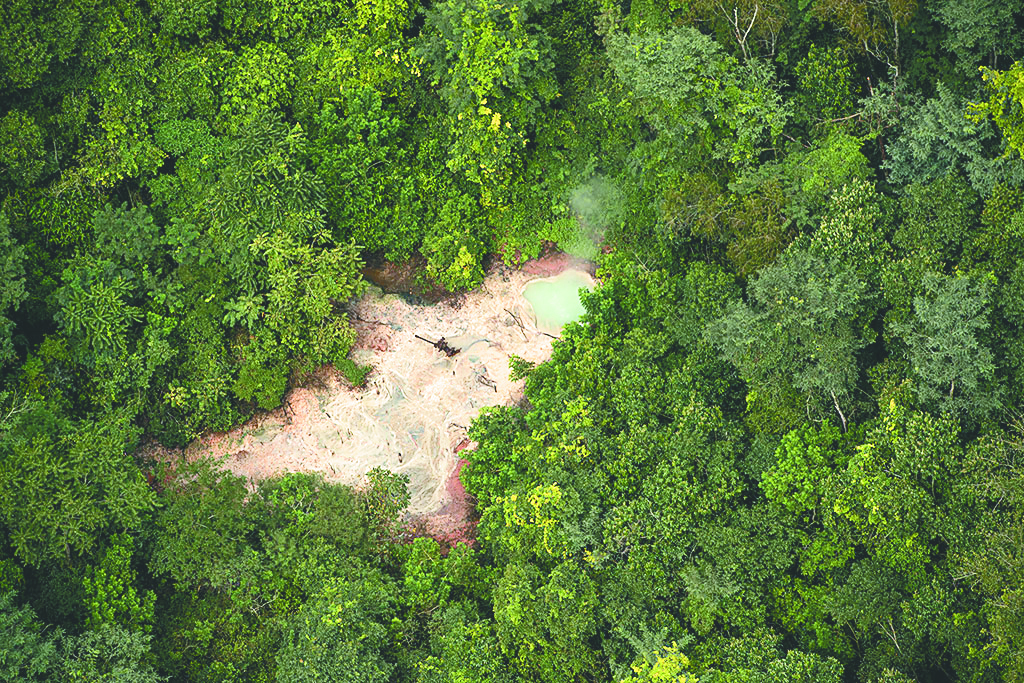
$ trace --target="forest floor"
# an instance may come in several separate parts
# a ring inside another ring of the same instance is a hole
[[[349,305],[349,315],[358,336],[351,356],[358,363],[374,367],[362,388],[353,388],[332,368],[324,368],[304,385],[289,391],[280,409],[256,416],[232,431],[202,436],[183,450],[186,458],[216,457],[232,472],[251,482],[287,472],[318,472],[328,480],[358,486],[365,484],[365,473],[376,466],[408,476],[411,499],[407,517],[411,533],[432,536],[447,546],[474,537],[473,507],[458,477],[464,461],[457,455],[460,450],[473,447],[466,430],[482,407],[515,404],[523,399],[523,382],[509,381],[508,357],[513,354],[533,363],[550,357],[552,338],[537,329],[531,307],[521,294],[526,283],[573,268],[593,273],[592,265],[555,253],[529,262],[516,270],[496,262],[479,288],[432,305],[419,305],[375,287]],[[435,340],[442,336],[460,353],[450,358],[416,336]]]

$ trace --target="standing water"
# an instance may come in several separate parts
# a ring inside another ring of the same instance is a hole
[[[579,289],[591,290],[594,286],[594,280],[585,272],[577,270],[566,270],[556,276],[531,281],[524,287],[522,295],[530,304],[534,312],[537,329],[557,337],[564,325],[580,318],[584,311],[579,295]]]

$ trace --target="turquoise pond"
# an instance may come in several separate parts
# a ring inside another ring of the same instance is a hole
[[[579,289],[593,289],[595,282],[588,273],[577,270],[566,270],[556,276],[532,281],[527,284],[523,290],[523,296],[532,307],[538,329],[551,335],[558,336],[566,323],[579,319],[584,311],[579,295]]]

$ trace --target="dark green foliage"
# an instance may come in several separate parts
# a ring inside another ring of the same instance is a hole
[[[453,683],[466,679],[480,681],[484,683],[503,683],[515,680],[502,655],[493,623],[482,619],[463,603],[440,611],[431,622],[431,634],[432,654],[417,663],[416,680],[425,683]]]
[[[26,297],[23,259],[24,261],[24,249],[11,238],[8,219],[4,211],[0,210],[0,280],[3,284],[0,290],[0,369],[15,359],[15,350],[11,340],[14,330],[14,324],[8,317],[17,310]]]
[[[310,145],[310,155],[326,188],[326,210],[329,223],[342,239],[351,238],[371,252],[382,253],[390,259],[407,259],[422,238],[423,225],[398,211],[403,194],[412,190],[410,179],[404,178],[397,172],[408,155],[398,144],[398,135],[403,127],[398,113],[373,88],[344,89],[338,108],[325,106],[315,120],[318,134]]]
[[[841,30],[848,42],[849,47],[876,60],[884,76],[898,79],[904,70],[901,49],[901,32],[906,30],[918,9],[918,0],[885,0],[881,3],[868,0],[819,0],[813,3],[801,2],[801,9],[809,8],[812,14],[833,24]]]
[[[781,229],[792,233],[793,228],[809,232],[829,207],[828,197],[844,186],[868,180],[872,172],[864,152],[864,139],[840,130],[832,130],[825,137],[820,137],[807,147],[794,148],[777,164],[763,164],[758,168],[748,169],[730,187],[742,195],[755,193],[774,199],[775,210],[788,219]],[[778,238],[766,239],[756,232],[746,240],[756,245],[760,242],[779,242]]]
[[[180,484],[166,493],[154,522],[155,542],[149,563],[151,574],[165,576],[186,589],[206,585],[219,587],[232,580],[232,565],[240,561],[247,535],[254,530],[254,521],[244,514],[243,503],[246,492],[244,480],[216,469],[205,459],[185,470]]]
[[[1015,58],[1021,49],[1020,35],[1016,28],[1016,19],[1024,9],[1020,3],[1014,0],[1003,2],[991,2],[984,0],[942,0],[936,4],[935,15],[949,29],[944,38],[944,46],[956,56],[958,67],[973,76],[979,65],[983,64],[996,69],[1001,58]]]
[[[929,272],[949,272],[960,260],[966,237],[977,221],[976,204],[977,196],[960,175],[952,174],[928,184],[915,184],[907,187],[901,203],[903,219],[893,234],[894,257],[882,271],[881,293],[892,307],[886,317],[893,321],[904,321],[910,312],[914,298],[921,290],[923,279]]]
[[[133,683],[159,683],[167,679],[154,671],[149,661],[150,637],[128,629],[109,624],[75,637],[66,638],[63,644],[63,660],[61,670],[57,680],[75,681],[82,680]]]
[[[980,523],[957,545],[956,564],[958,568],[977,577],[979,591],[985,602],[973,618],[988,625],[993,637],[992,642],[972,657],[986,670],[1002,672],[1004,680],[1018,682],[1024,679],[1021,656],[1024,652],[1021,625],[1024,615],[1022,599],[1022,573],[1021,550],[1024,545],[1024,493],[1020,467],[1021,439],[1020,422],[1007,431],[997,431],[976,442],[968,455],[969,478],[964,484],[964,488],[981,485],[981,497],[988,503]],[[1005,505],[991,505],[996,500],[1005,501]]]
[[[40,80],[48,71],[53,60],[64,61],[76,50],[86,21],[98,3],[89,0],[57,6],[30,0],[18,0],[4,5],[0,20],[0,42],[4,46],[0,54],[0,71],[3,75],[0,85],[4,90],[30,87]]]
[[[42,176],[45,165],[45,150],[43,146],[42,132],[37,124],[26,113],[13,109],[0,120],[0,165],[6,169],[6,180],[16,186],[25,187],[30,186]]]

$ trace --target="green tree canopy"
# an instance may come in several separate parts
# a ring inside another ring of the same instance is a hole
[[[736,303],[727,314],[708,328],[707,335],[727,360],[735,365],[750,387],[749,403],[760,401],[778,411],[790,409],[789,420],[797,419],[804,406],[797,402],[803,398],[807,411],[835,411],[846,429],[849,400],[860,374],[856,353],[873,340],[875,335],[868,325],[871,307],[866,284],[849,265],[836,261],[827,261],[800,251],[790,251],[774,265],[762,270],[748,288],[749,303]]]

